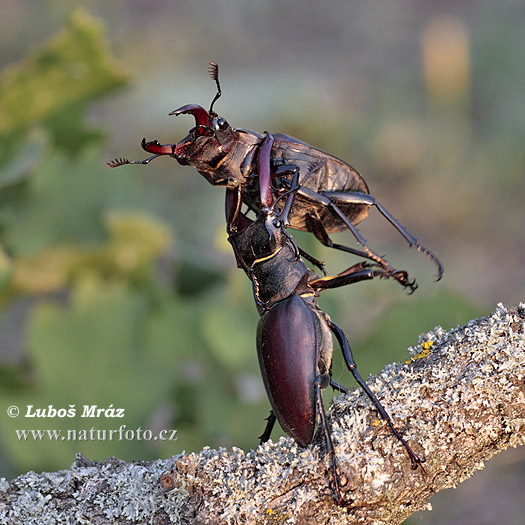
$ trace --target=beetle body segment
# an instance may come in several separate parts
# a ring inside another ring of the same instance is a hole
[[[272,408],[283,430],[297,441],[303,447],[311,443],[317,426],[318,418],[314,382],[320,376],[329,373],[333,350],[331,333],[317,308],[310,302],[295,294],[290,297],[277,303],[262,315],[259,321],[257,331],[257,350],[262,377]]]
[[[223,136],[219,138],[218,133],[208,136],[199,136],[195,137],[190,134],[178,144],[176,159],[180,164],[192,166],[213,185],[226,186],[230,189],[245,185],[253,169],[253,164],[252,160],[264,136],[252,131],[229,128],[229,132],[223,132]]]
[[[243,191],[243,201],[258,214],[260,210],[260,187],[249,177],[257,172],[255,157],[265,136],[253,130],[229,128],[230,132],[221,137],[216,133],[209,136],[196,136],[190,134],[177,145],[178,154],[174,157],[182,164],[194,167],[213,185],[226,186],[231,190],[240,185]],[[337,192],[342,193],[352,192],[369,194],[368,186],[360,174],[352,166],[338,158],[286,134],[275,133],[270,155],[272,181],[276,193],[287,190],[286,181],[291,181],[294,170],[299,170],[299,185],[315,193]],[[311,229],[308,217],[319,219],[327,233],[334,233],[347,229],[347,225],[322,203],[315,203],[306,195],[298,193],[289,218],[291,228],[306,231]],[[337,205],[350,222],[357,224],[368,215],[368,206],[364,204],[341,203]]]
[[[276,219],[273,213],[267,214],[261,213],[255,221],[245,228],[234,233],[230,233],[229,240],[235,251],[239,267],[243,268],[251,280],[256,301],[260,307],[269,308],[277,302],[287,298],[296,293],[304,293],[310,290],[307,285],[309,270],[296,253],[294,244],[289,241],[284,230],[276,227],[271,222]]]
[[[368,186],[360,174],[352,166],[338,158],[288,135],[276,133],[272,153],[271,165],[273,172],[284,167],[296,167],[300,173],[299,186],[321,194],[335,191],[344,193],[349,192],[369,193]],[[307,217],[316,217],[321,221],[327,233],[334,233],[347,229],[346,224],[342,221],[326,206],[314,202],[298,191],[290,216],[290,228],[307,231],[311,228]],[[338,207],[353,224],[357,224],[367,217],[369,206],[352,204],[338,204]],[[276,183],[282,186],[282,182],[277,178]],[[287,178],[292,179],[290,174]]]

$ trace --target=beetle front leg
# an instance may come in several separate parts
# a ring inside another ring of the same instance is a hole
[[[303,248],[298,247],[300,256],[308,261],[313,265],[316,267],[326,276],[326,271],[323,262],[317,259],[306,252],[302,249]]]
[[[234,189],[226,189],[225,198],[225,207],[227,230],[228,235],[230,235],[246,228],[252,223],[246,216],[241,213],[242,199],[241,188],[238,187]]]
[[[412,468],[415,469],[419,466],[425,473],[425,470],[422,465],[424,459],[419,458],[411,448],[395,427],[390,417],[384,408],[368,386],[358,371],[347,339],[343,331],[332,321],[328,321],[329,327],[334,334],[342,350],[345,362],[357,383],[361,387],[377,409],[382,419],[386,421],[393,435],[399,440],[406,450],[410,458],[412,464]]]
[[[257,171],[259,179],[259,189],[261,206],[266,207],[272,206],[273,202],[273,194],[271,182],[271,171],[270,167],[271,149],[274,141],[274,137],[270,133],[266,132],[266,135],[259,147],[257,155]]]

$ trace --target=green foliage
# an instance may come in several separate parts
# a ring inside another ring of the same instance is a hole
[[[13,255],[24,255],[39,252],[47,247],[68,243],[74,243],[81,239],[83,243],[96,243],[104,239],[103,219],[105,212],[116,207],[130,206],[140,187],[136,178],[111,176],[101,163],[99,149],[91,146],[84,148],[74,160],[67,154],[57,149],[49,153],[41,163],[37,171],[28,179],[22,193],[12,196],[2,209],[2,217],[5,230],[4,241]]]
[[[82,11],[77,11],[71,17],[67,26],[59,34],[22,61],[5,68],[0,78],[0,138],[5,146],[10,145],[37,123],[42,123],[52,132],[55,139],[63,148],[77,152],[89,139],[100,136],[100,132],[87,131],[82,123],[85,107],[91,101],[124,84],[126,76],[121,67],[109,54],[103,38],[100,25]]]
[[[48,429],[118,428],[122,423],[134,429],[142,424],[150,412],[152,399],[159,399],[168,387],[170,378],[169,370],[152,361],[141,345],[140,337],[146,304],[143,295],[118,284],[107,285],[94,279],[83,279],[72,292],[71,303],[65,308],[51,304],[43,304],[34,311],[28,334],[28,358],[36,374],[33,384],[24,395],[13,397],[6,396],[8,402],[22,408],[30,404],[37,407],[67,408],[71,405],[75,407],[77,415],[71,419],[50,418],[45,420],[22,418],[10,420],[8,425],[3,425],[2,434],[9,444],[16,429]],[[88,455],[100,455],[102,446],[110,453],[114,443],[96,442],[81,443],[67,440],[62,443],[45,443],[46,454],[42,455],[43,443],[30,441],[21,446],[10,446],[10,455],[20,468],[29,469],[44,462],[43,468],[53,468],[67,454],[71,458],[80,447]],[[111,405],[126,408],[126,415],[123,419],[95,418],[81,419],[84,404],[107,408]],[[123,453],[136,450],[136,441],[118,442],[118,450]],[[148,389],[142,390],[137,383],[137,378]]]
[[[4,249],[0,246],[0,295],[6,289],[11,279],[12,271],[11,262],[6,253]]]

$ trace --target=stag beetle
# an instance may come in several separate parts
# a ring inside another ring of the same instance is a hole
[[[266,196],[260,193],[256,180],[259,175],[261,162],[269,163],[271,167],[269,190],[276,198],[289,190],[295,172],[299,172],[299,185],[295,202],[288,219],[290,228],[312,232],[322,244],[373,260],[392,273],[391,264],[368,248],[366,239],[354,227],[367,216],[369,207],[374,206],[400,233],[410,245],[414,246],[432,260],[438,268],[436,280],[441,278],[443,271],[441,263],[433,253],[418,242],[417,238],[407,231],[369,192],[368,186],[360,174],[351,166],[338,158],[290,136],[279,133],[272,134],[231,127],[225,119],[214,112],[213,106],[222,93],[219,81],[219,69],[217,64],[209,62],[209,76],[216,82],[217,91],[208,111],[199,105],[189,104],[172,111],[169,115],[191,114],[195,119],[195,125],[184,139],[175,144],[161,144],[156,140],[150,141],[142,140],[142,148],[153,155],[143,161],[131,161],[122,157],[107,163],[111,168],[127,164],[147,164],[156,157],[167,155],[173,157],[182,165],[192,166],[213,185],[224,186],[243,195],[241,201],[258,214],[261,210],[261,202]],[[328,234],[342,231],[348,228],[363,249],[359,250],[332,242]],[[320,267],[322,263],[311,257],[306,257]],[[229,223],[234,222],[234,217],[229,217]]]
[[[332,333],[336,338],[343,353],[346,365],[392,431],[408,452],[414,469],[422,462],[395,428],[388,414],[369,388],[357,370],[349,344],[344,333],[317,304],[316,299],[320,291],[378,277],[393,277],[405,286],[413,286],[405,272],[391,273],[376,263],[359,263],[338,275],[320,277],[309,270],[299,256],[298,248],[285,229],[296,192],[300,189],[297,172],[293,179],[284,205],[278,206],[283,196],[269,206],[263,206],[254,222],[242,213],[237,214],[229,236],[238,264],[252,281],[254,294],[260,317],[257,329],[257,352],[263,380],[272,408],[265,431],[260,437],[261,442],[268,440],[277,419],[282,428],[303,447],[312,443],[319,420],[323,430],[330,467],[331,486],[335,500],[340,504],[347,504],[341,493],[335,452],[322,400],[322,390],[329,385],[342,392],[347,392],[346,388],[332,380],[331,369],[333,348]],[[227,216],[238,206],[239,193],[230,192],[227,199]],[[271,204],[271,192],[264,204]]]

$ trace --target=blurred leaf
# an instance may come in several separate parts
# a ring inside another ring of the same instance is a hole
[[[172,240],[171,232],[163,223],[146,214],[139,212],[119,212],[113,211],[106,216],[105,223],[110,235],[110,239],[106,246],[100,250],[102,257],[106,258],[123,273],[133,274],[138,277],[146,278],[150,276],[153,263],[168,250]]]
[[[38,122],[47,122],[60,145],[77,151],[94,133],[86,130],[82,121],[86,103],[124,84],[126,80],[126,76],[121,66],[112,59],[102,35],[101,27],[94,19],[79,9],[71,16],[67,27],[27,58],[4,69],[0,78],[0,137],[4,140],[20,134],[26,129]]]
[[[56,245],[76,243],[95,243],[103,241],[105,236],[102,220],[106,211],[116,207],[129,207],[139,200],[140,175],[121,177],[116,176],[101,164],[98,149],[89,148],[82,151],[80,156],[73,161],[65,154],[57,152],[50,156],[35,175],[27,181],[27,187],[19,196],[5,201],[0,209],[0,219],[5,229],[4,242],[12,254],[16,256],[31,254]]]
[[[171,242],[171,237],[166,227],[149,216],[136,212],[113,212],[106,217],[106,227],[109,232],[109,238],[102,246],[88,247],[71,244],[39,252],[35,255],[17,259],[14,265],[13,292],[36,294],[58,292],[66,287],[74,276],[90,273],[108,278],[120,277],[125,280],[147,282],[151,281],[153,266],[158,257],[166,252]],[[0,276],[3,262],[0,257]]]
[[[85,257],[86,252],[82,248],[74,246],[66,246],[41,252],[34,256],[26,258],[18,259],[15,264],[12,292],[21,293],[38,294],[56,292],[63,290],[68,283],[73,269],[78,266]]]
[[[66,457],[71,458],[78,450],[99,460],[111,454],[130,459],[147,456],[148,444],[137,440],[36,442],[31,440],[22,442],[17,439],[14,429],[48,428],[57,429],[117,429],[123,424],[132,429],[147,428],[148,421],[155,408],[167,395],[173,380],[173,373],[169,366],[152,358],[144,338],[150,307],[148,297],[121,284],[112,284],[90,277],[82,279],[74,289],[71,298],[71,304],[66,307],[48,303],[38,307],[29,325],[28,338],[28,357],[34,370],[33,388],[23,394],[6,396],[8,403],[20,406],[21,414],[18,419],[10,419],[0,430],[4,444],[9,454],[21,469],[55,467]],[[37,408],[46,408],[51,405],[58,409],[74,405],[77,411],[74,418],[50,418],[37,420],[23,417],[28,403]],[[83,406],[92,404],[105,408],[111,405],[125,409],[125,417],[121,419],[100,417],[94,419],[81,417]]]
[[[0,296],[10,283],[13,271],[12,270],[12,263],[10,259],[5,252],[2,246],[0,244]]]
[[[42,161],[44,155],[47,151],[49,142],[48,135],[43,129],[33,128],[27,135],[23,141],[21,146],[15,153],[14,157],[10,159],[8,163],[0,168],[0,191],[4,188],[21,182],[30,177],[37,167],[38,163]]]
[[[258,321],[258,317],[255,307],[251,305],[247,306],[245,302],[239,303],[231,301],[225,301],[224,295],[216,294],[210,297],[205,305],[201,315],[201,325],[205,339],[215,358],[220,363],[227,369],[240,370],[250,360],[250,356],[256,355],[256,344],[255,333]]]
[[[215,284],[224,280],[224,275],[222,271],[216,271],[211,268],[211,265],[205,267],[197,261],[192,260],[191,263],[184,260],[178,265],[177,272],[176,292],[183,296],[189,297],[197,295],[210,289]]]

